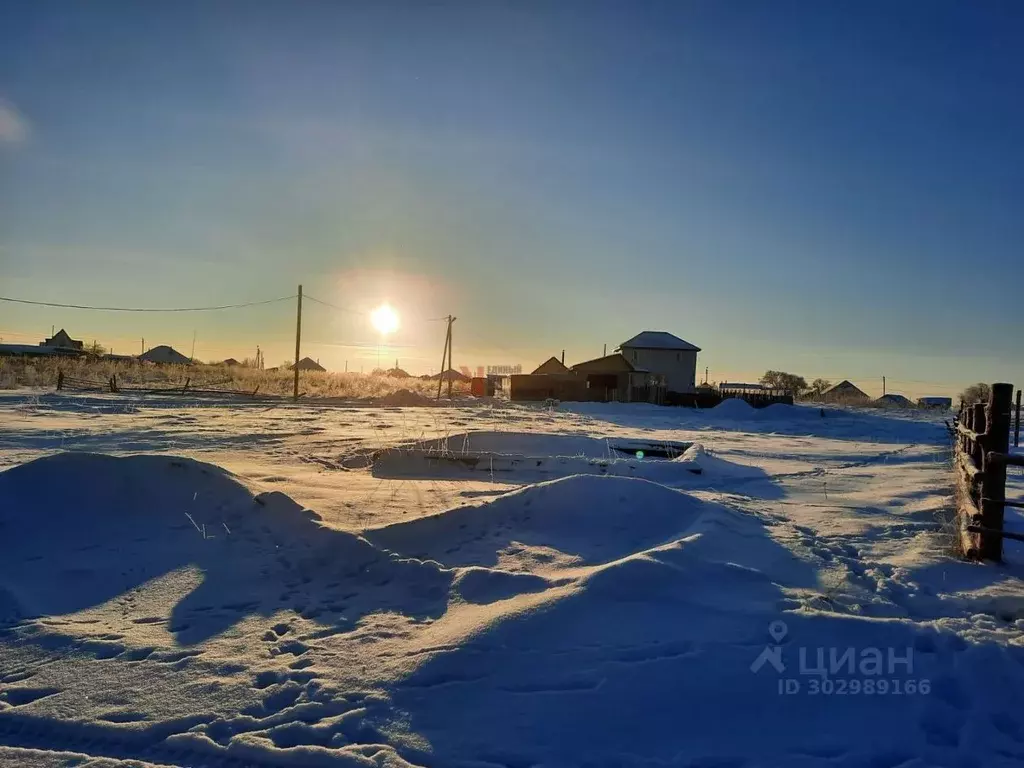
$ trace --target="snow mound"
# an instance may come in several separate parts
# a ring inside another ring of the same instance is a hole
[[[613,476],[575,475],[524,487],[483,504],[455,508],[440,514],[363,533],[371,542],[406,556],[439,561],[449,566],[513,564],[533,555],[525,550],[542,548],[569,556],[570,561],[579,564],[607,562],[668,541],[691,526],[699,514],[700,502],[684,493],[647,480]]]
[[[720,403],[711,410],[714,415],[727,418],[753,418],[757,411],[749,404],[745,401],[739,398],[727,398]]]
[[[119,595],[155,580],[169,580],[151,615],[165,618],[171,626],[183,626],[178,639],[194,643],[224,630],[248,612],[269,615],[276,611],[281,584],[331,594],[327,584],[359,594],[369,611],[384,601],[420,616],[442,613],[452,574],[430,564],[390,557],[356,534],[324,528],[318,515],[278,492],[254,495],[236,477],[218,467],[186,458],[141,455],[121,457],[67,452],[46,457],[0,472],[0,529],[3,540],[19,543],[0,557],[0,619],[69,613],[101,605]],[[175,616],[204,611],[205,620],[174,621]],[[382,593],[375,585],[390,584]]]
[[[376,402],[380,405],[391,406],[416,406],[431,405],[437,402],[421,394],[403,388],[379,398]]]
[[[551,586],[550,582],[542,577],[533,574],[475,567],[462,569],[454,580],[451,593],[470,603],[488,603],[517,596],[525,593],[543,591]]]

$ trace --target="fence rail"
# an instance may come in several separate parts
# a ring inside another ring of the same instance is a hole
[[[258,386],[252,391],[223,388],[216,383],[199,386],[191,386],[191,378],[187,378],[183,385],[178,385],[157,387],[144,385],[140,386],[125,385],[117,381],[116,373],[106,380],[90,380],[66,375],[59,370],[56,390],[97,391],[102,392],[170,395],[179,394],[238,396],[256,398],[260,392]],[[264,398],[273,396],[263,395]]]
[[[959,543],[964,555],[971,558],[1001,561],[1004,539],[1024,541],[1024,532],[1007,531],[1004,526],[1005,507],[1024,508],[1024,502],[1006,499],[1006,469],[1008,465],[1024,466],[1024,457],[1009,454],[1013,384],[997,383],[991,386],[988,403],[962,404],[952,430],[954,441],[954,465]]]

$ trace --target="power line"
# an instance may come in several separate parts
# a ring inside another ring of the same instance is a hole
[[[216,306],[177,308],[143,308],[92,306],[27,300],[0,296],[0,301],[29,305],[101,311],[132,312],[195,312],[223,310],[265,305],[295,299],[294,295],[267,300]]]
[[[343,307],[324,301],[315,298],[307,294],[304,294],[304,299],[341,311],[362,316],[367,314],[367,313]]]

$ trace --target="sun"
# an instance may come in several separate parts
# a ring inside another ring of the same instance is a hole
[[[393,308],[386,304],[383,304],[372,311],[371,316],[371,321],[374,328],[381,334],[386,335],[396,331],[399,325],[399,317]]]

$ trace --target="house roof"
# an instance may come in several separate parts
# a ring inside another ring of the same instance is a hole
[[[614,354],[579,363],[571,367],[571,370],[586,373],[608,373],[633,372],[638,370],[620,353],[614,353]]]
[[[192,360],[167,345],[159,345],[152,348],[139,356],[139,360],[158,363],[185,364],[190,364]]]
[[[317,362],[309,357],[304,357],[296,364],[291,365],[288,369],[293,371],[297,368],[301,371],[317,371],[324,372],[327,370]]]
[[[690,351],[701,351],[700,348],[670,333],[662,331],[643,331],[620,345],[620,349],[630,348],[645,349],[656,349]]]
[[[436,380],[441,379],[445,381],[451,380],[452,381],[466,382],[470,381],[470,377],[468,377],[464,374],[453,369],[447,369],[447,371],[429,376],[429,380]]]
[[[77,348],[84,348],[84,342],[71,338],[69,334],[62,328],[51,337],[40,343],[39,346],[44,346],[48,347],[55,346],[71,346]]]
[[[823,395],[850,395],[859,396],[865,398],[869,396],[853,384],[847,380],[843,380],[822,393]]]
[[[878,398],[875,402],[882,404],[887,404],[903,406],[908,406],[912,405],[912,402],[902,394],[894,393],[889,393]]]
[[[569,368],[564,365],[557,357],[552,356],[532,372],[533,375],[544,374],[548,374],[565,373],[569,372]]]

